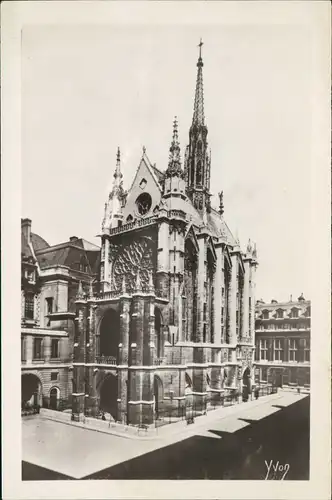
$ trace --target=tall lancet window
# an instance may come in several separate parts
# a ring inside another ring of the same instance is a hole
[[[196,186],[202,186],[202,177],[203,179],[202,172],[202,164],[200,160],[198,160],[196,166]]]
[[[212,254],[211,250],[208,248],[207,255],[207,293],[208,315],[208,322],[210,333],[210,343],[214,343],[215,332],[214,331],[214,285],[215,263]]]
[[[230,297],[231,275],[231,269],[228,263],[225,260],[224,275],[225,282],[224,291],[224,337],[223,341],[227,343],[229,343],[230,339],[230,324],[229,303]]]
[[[187,240],[185,244],[184,280],[184,293],[185,299],[184,303],[185,311],[183,311],[183,326],[185,330],[183,334],[185,341],[195,341],[197,304],[197,255],[194,246],[190,240]]]

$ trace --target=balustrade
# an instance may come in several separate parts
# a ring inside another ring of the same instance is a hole
[[[103,355],[99,356],[96,356],[96,364],[104,364],[113,365],[117,365],[117,362],[116,357],[112,356],[108,356]]]

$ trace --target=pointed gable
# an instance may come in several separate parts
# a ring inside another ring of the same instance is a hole
[[[128,217],[134,219],[154,215],[154,209],[160,203],[162,192],[159,180],[156,174],[155,169],[151,164],[145,152],[142,157],[132,184],[127,196],[126,204],[123,210],[123,223],[125,224]],[[148,208],[145,213],[140,213],[138,202],[142,199],[146,202],[146,208]]]
[[[185,236],[185,240],[190,240],[192,243],[197,253],[199,252],[199,247],[196,235],[192,224],[190,224],[188,228]]]

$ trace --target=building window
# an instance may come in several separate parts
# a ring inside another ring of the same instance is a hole
[[[54,300],[53,297],[48,297],[47,299],[46,297],[46,301],[47,315],[48,315],[53,313],[53,304]]]
[[[42,357],[42,339],[40,338],[34,338],[33,345],[33,358],[36,359],[41,359]]]
[[[51,372],[51,381],[56,381],[58,378],[58,372]]]
[[[295,308],[291,310],[291,314],[290,317],[293,318],[298,318],[298,309]]]
[[[208,304],[204,303],[203,308],[203,321],[206,321],[207,305]]]
[[[59,358],[59,340],[57,339],[52,339],[51,348],[51,358]]]
[[[283,357],[283,353],[282,340],[280,339],[275,339],[274,342],[274,361],[282,361]]]
[[[261,381],[263,382],[267,382],[267,368],[262,368],[261,371]]]
[[[34,317],[34,294],[32,293],[26,293],[25,296],[25,318],[29,319],[33,319]]]
[[[268,360],[268,343],[266,339],[262,339],[261,341],[260,339],[260,360]]]
[[[224,297],[224,291],[225,291],[223,286],[222,289],[222,297]]]
[[[24,337],[21,337],[21,361],[25,361],[26,360],[25,351],[25,341]]]
[[[305,339],[304,350],[304,358],[305,362],[310,362],[310,339]]]
[[[206,341],[206,324],[204,324],[203,327],[203,343],[207,342]]]
[[[251,306],[251,297],[249,297],[249,309]]]
[[[269,319],[269,311],[265,310],[262,312],[262,315],[263,319]]]
[[[277,318],[280,319],[284,317],[284,311],[280,309],[278,309],[277,312]]]
[[[294,362],[298,361],[298,343],[297,339],[289,339],[289,361]]]
[[[224,307],[222,307],[221,310],[221,321],[223,325],[224,319]]]

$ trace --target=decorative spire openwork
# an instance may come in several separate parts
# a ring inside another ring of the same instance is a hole
[[[121,171],[121,162],[120,149],[118,146],[117,153],[117,157],[116,166],[114,174],[115,184],[120,185],[123,175]]]
[[[222,216],[224,212],[223,194],[223,192],[222,190],[219,194],[218,192],[219,200],[219,214]]]
[[[252,255],[254,259],[257,259],[257,248],[256,243],[254,243],[253,252],[252,250]]]
[[[180,149],[178,137],[178,126],[177,117],[175,116],[173,123],[173,136],[170,148],[168,167],[166,171],[166,176],[169,177],[177,176],[179,177],[183,177],[184,173],[181,167]]]
[[[203,43],[201,38],[199,45],[198,44],[199,50],[199,56],[197,64],[197,75],[195,96],[194,107],[193,121],[193,125],[199,126],[200,125],[204,125],[204,105],[203,82],[203,74],[202,70],[203,66],[202,53],[202,49]]]

